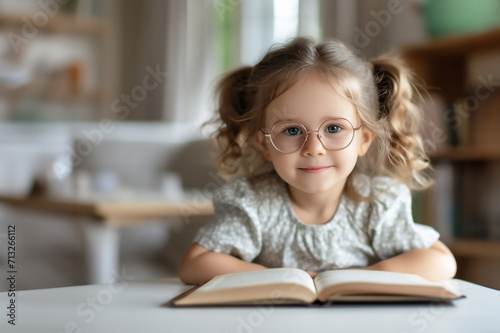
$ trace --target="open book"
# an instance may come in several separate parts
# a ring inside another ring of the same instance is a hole
[[[274,268],[264,270],[241,273],[228,274],[217,276],[205,284],[194,288],[178,296],[171,301],[174,306],[225,305],[279,304],[301,304],[339,302],[384,302],[450,300],[463,297],[454,288],[451,281],[431,282],[416,275],[380,271],[360,270],[333,270],[320,273],[314,279],[305,271],[294,268]]]

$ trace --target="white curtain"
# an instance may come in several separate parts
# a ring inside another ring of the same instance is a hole
[[[319,21],[319,0],[242,0],[238,1],[228,0],[170,0],[168,6],[167,21],[168,28],[166,47],[168,79],[165,88],[164,121],[202,123],[210,117],[213,110],[212,92],[219,74],[220,68],[215,49],[217,28],[226,15],[235,14],[239,17],[237,29],[240,34],[239,44],[230,46],[239,49],[239,58],[236,65],[255,64],[268,50],[275,43],[283,42],[299,34],[319,39],[321,32]]]
[[[216,71],[214,55],[214,38],[213,1],[199,0],[190,0],[186,1],[170,0],[168,8],[167,61],[167,68],[168,74],[165,97],[164,120],[174,122],[203,122],[207,119],[211,109],[210,100],[212,86]]]

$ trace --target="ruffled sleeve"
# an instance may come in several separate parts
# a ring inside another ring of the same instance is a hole
[[[215,213],[215,219],[202,227],[194,239],[195,242],[214,252],[229,254],[246,261],[251,262],[261,253],[262,244],[261,227],[259,223],[257,211],[251,201],[255,199],[255,194],[246,180],[240,179],[221,187],[214,196],[213,201]]]
[[[428,248],[434,244],[439,238],[439,233],[431,227],[416,223],[413,220],[411,208],[411,193],[407,186],[401,183],[385,177],[380,177],[372,183],[373,194],[379,194],[376,200],[373,202],[369,222],[373,249],[381,260],[387,259],[407,251],[418,248]]]

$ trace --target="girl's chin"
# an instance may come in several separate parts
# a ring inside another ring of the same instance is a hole
[[[333,184],[325,184],[323,181],[322,183],[316,184],[309,183],[307,184],[302,184],[299,186],[293,186],[295,189],[301,192],[313,195],[317,194],[321,194],[331,192],[336,192],[336,186]]]

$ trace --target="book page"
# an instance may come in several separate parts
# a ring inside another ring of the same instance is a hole
[[[373,283],[397,285],[432,286],[444,286],[444,284],[439,282],[431,282],[417,275],[382,271],[366,270],[333,270],[320,273],[314,280],[319,294],[326,287],[342,283],[354,283],[358,282],[363,283]]]
[[[264,285],[286,283],[291,283],[303,285],[309,289],[314,293],[316,292],[313,280],[308,273],[302,270],[294,268],[275,268],[273,269],[267,269],[256,271],[221,275],[216,277],[198,289],[198,291],[212,291],[231,288],[247,287]]]

